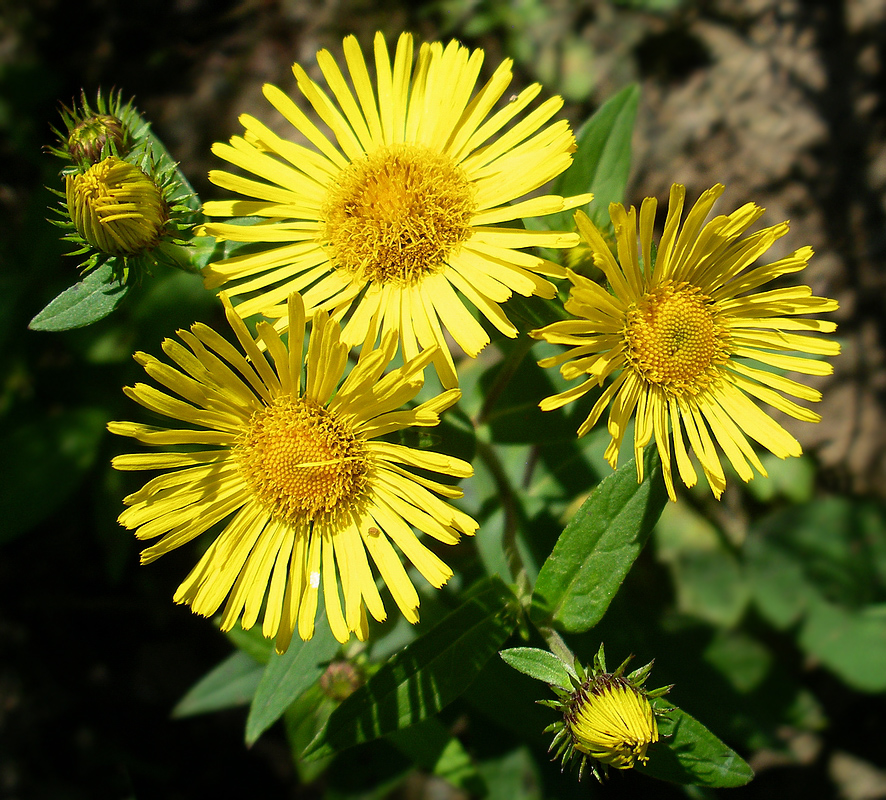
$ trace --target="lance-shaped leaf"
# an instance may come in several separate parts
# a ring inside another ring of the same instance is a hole
[[[634,83],[607,100],[581,128],[577,136],[577,147],[571,167],[556,178],[552,186],[552,193],[567,196],[593,191],[594,197],[588,210],[589,217],[599,226],[607,226],[610,222],[608,209],[610,202],[622,202],[630,170],[632,134],[640,95],[639,87]],[[552,228],[569,230],[575,228],[572,219],[573,211],[547,216],[547,222]]]
[[[550,652],[535,648],[521,647],[501,651],[500,656],[511,667],[533,678],[544,682],[550,685],[559,687],[566,691],[572,691],[573,687],[570,678],[571,668]]]
[[[536,624],[575,633],[589,630],[602,618],[614,596],[643,547],[667,500],[659,457],[655,448],[648,448],[645,457],[644,481],[638,484],[635,463],[633,459],[602,481],[568,524],[542,567],[536,583],[531,617]]]
[[[325,730],[311,745],[305,755],[318,758],[408,727],[437,713],[467,689],[490,658],[497,652],[516,624],[516,597],[498,577],[484,581],[481,589],[427,632],[395,655],[364,685],[348,698],[332,714]]]
[[[106,317],[113,311],[126,295],[130,286],[114,278],[114,265],[109,261],[88,274],[84,279],[65,290],[53,300],[30,321],[29,328],[36,331],[62,331],[86,326]]]
[[[717,788],[726,788],[744,786],[755,776],[753,770],[743,759],[698,721],[680,709],[666,704],[672,709],[656,719],[661,739],[648,750],[649,760],[647,764],[636,769],[653,777],[676,783]]]
[[[253,697],[265,667],[242,651],[235,651],[197,682],[182,698],[172,711],[172,717],[186,717],[246,704]]]
[[[245,737],[247,745],[253,744],[265,730],[280,718],[292,702],[319,679],[330,660],[336,655],[340,646],[326,623],[325,610],[321,604],[318,614],[313,638],[304,642],[293,642],[283,655],[273,654],[265,670],[252,702],[247,720]]]

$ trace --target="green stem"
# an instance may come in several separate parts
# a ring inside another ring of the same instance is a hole
[[[486,393],[483,404],[473,421],[476,427],[484,424],[488,419],[495,404],[517,371],[524,358],[529,352],[534,344],[534,340],[527,335],[522,335],[517,340],[503,362],[492,385]]]
[[[572,671],[575,660],[574,655],[561,636],[557,631],[548,626],[537,626],[538,631],[545,641],[550,651],[562,661],[567,667],[569,671]]]
[[[477,454],[487,466],[497,486],[504,514],[503,546],[511,579],[517,586],[518,596],[522,600],[527,600],[532,592],[526,568],[518,547],[517,536],[519,516],[517,499],[504,468],[493,446],[489,443],[477,438]]]

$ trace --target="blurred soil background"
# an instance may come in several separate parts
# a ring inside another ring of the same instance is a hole
[[[802,280],[842,305],[836,316],[844,349],[833,377],[822,381],[821,425],[794,426],[794,433],[819,462],[822,486],[859,496],[886,497],[886,268],[886,72],[886,0],[685,0],[450,0],[412,5],[371,0],[178,0],[174,2],[87,0],[0,2],[0,399],[3,479],[32,492],[34,527],[16,523],[0,540],[0,799],[311,797],[319,790],[296,789],[284,738],[272,732],[248,752],[242,744],[243,712],[233,711],[185,720],[170,719],[170,711],[187,688],[231,649],[211,624],[170,603],[174,588],[190,566],[191,554],[172,554],[150,569],[138,567],[137,547],[113,519],[121,491],[105,467],[113,449],[99,423],[83,428],[95,441],[71,475],[51,452],[34,452],[30,434],[85,403],[128,419],[133,411],[118,389],[121,366],[136,346],[157,353],[159,341],[177,327],[216,313],[208,297],[172,283],[169,296],[147,298],[138,312],[86,331],[60,335],[28,332],[27,322],[74,278],[73,263],[47,219],[60,164],[41,150],[54,141],[49,125],[61,125],[57,103],[115,87],[132,96],[203,198],[218,197],[205,173],[220,166],[209,146],[239,132],[238,115],[247,112],[276,125],[260,90],[266,81],[291,90],[293,60],[316,72],[313,56],[320,46],[339,54],[342,35],[353,32],[366,44],[375,30],[411,30],[424,40],[453,37],[486,50],[487,67],[512,56],[520,84],[537,80],[566,99],[565,113],[576,126],[613,93],[635,80],[642,88],[628,201],[655,194],[664,204],[671,181],[683,182],[692,198],[717,181],[725,184],[724,211],[751,200],[766,207],[765,225],[791,219],[792,231],[775,246],[775,258],[807,243],[817,252]],[[830,727],[789,740],[790,757],[756,754],[757,780],[734,795],[741,798],[830,797],[864,800],[886,797],[886,704],[881,696],[860,696],[822,678]],[[56,466],[44,499],[19,469],[23,455]],[[403,796],[433,796],[427,784],[408,784]],[[593,787],[575,785],[576,798],[597,794]],[[659,784],[630,783],[658,797]],[[601,796],[621,797],[617,780]],[[0,531],[13,512],[0,506]]]

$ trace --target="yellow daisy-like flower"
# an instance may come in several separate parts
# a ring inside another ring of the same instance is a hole
[[[281,138],[252,116],[240,116],[246,135],[213,147],[214,154],[261,180],[254,180],[222,171],[209,172],[214,184],[250,199],[209,202],[203,208],[208,217],[265,217],[255,226],[211,221],[200,232],[225,240],[272,244],[267,249],[209,264],[204,275],[208,289],[228,284],[229,294],[246,298],[238,307],[244,318],[260,312],[277,320],[278,331],[286,327],[285,299],[294,289],[303,293],[308,315],[321,308],[340,318],[351,311],[341,337],[349,346],[362,343],[374,322],[382,335],[397,333],[406,358],[437,345],[434,363],[445,387],[458,385],[444,329],[470,357],[489,343],[489,336],[464,303],[470,302],[502,333],[513,338],[518,332],[499,305],[513,294],[555,296],[555,287],[542,276],[565,277],[562,267],[520,250],[527,247],[569,248],[578,243],[578,234],[496,226],[500,223],[557,212],[587,203],[592,195],[569,197],[546,195],[511,204],[568,168],[576,142],[567,121],[546,124],[562,105],[561,97],[550,98],[527,115],[522,114],[541,90],[532,84],[492,113],[511,81],[511,61],[503,62],[478,92],[474,92],[484,55],[453,42],[421,45],[413,67],[413,38],[401,34],[392,63],[381,33],[374,40],[376,90],[356,37],[346,37],[343,47],[348,78],[327,50],[316,57],[331,96],[296,63],[293,67],[298,89],[333,136],[329,138],[277,87],[265,84],[264,95],[310,146]]]
[[[471,465],[459,459],[380,440],[383,435],[412,426],[434,426],[441,412],[458,400],[459,390],[448,390],[408,411],[400,408],[419,392],[432,352],[428,350],[384,375],[397,347],[393,336],[385,337],[379,349],[364,348],[348,376],[342,381],[349,349],[341,340],[339,325],[322,312],[315,315],[307,353],[303,360],[305,309],[298,293],[288,298],[290,329],[288,349],[270,323],[259,322],[255,339],[225,297],[226,316],[243,351],[202,323],[177,333],[185,345],[166,339],[162,348],[177,368],[141,352],[134,356],[150,376],[180,398],[143,383],[125,389],[127,395],[150,410],[192,426],[185,429],[168,429],[130,422],[111,422],[108,429],[150,445],[187,447],[164,452],[120,455],[112,463],[120,470],[165,470],[124,500],[128,507],[118,519],[140,539],[162,538],[142,552],[142,563],[150,562],[227,519],[225,527],[175,594],[176,602],[189,604],[197,614],[213,615],[225,600],[221,628],[228,631],[239,617],[243,628],[253,627],[263,609],[263,635],[276,638],[277,652],[285,652],[295,629],[304,640],[312,637],[321,581],[329,625],[338,641],[346,642],[353,631],[363,641],[367,635],[366,609],[379,621],[387,615],[370,566],[371,559],[407,620],[418,622],[419,598],[395,546],[434,587],[441,587],[453,573],[415,534],[412,526],[448,545],[477,530],[476,522],[438,497],[459,498],[460,489],[412,473],[409,467],[463,478],[472,474]]]
[[[802,355],[833,356],[840,352],[836,341],[808,334],[834,332],[833,322],[795,316],[834,311],[838,306],[835,300],[813,296],[809,286],[797,286],[760,290],[768,282],[805,268],[813,250],[805,246],[783,259],[757,267],[751,267],[790,226],[785,222],[745,236],[764,210],[750,202],[730,214],[705,221],[724,187],[718,184],[703,194],[680,226],[686,188],[673,185],[663,235],[655,257],[652,240],[656,201],[646,197],[639,212],[613,203],[610,208],[616,239],[618,261],[586,214],[575,214],[579,230],[594,252],[594,261],[607,278],[610,291],[570,271],[572,286],[566,309],[578,319],[556,322],[530,335],[572,347],[567,352],[538,362],[545,367],[559,365],[565,379],[588,376],[583,383],[541,402],[544,411],[563,406],[612,378],[578,431],[579,437],[589,431],[611,403],[608,424],[611,440],[605,456],[614,469],[630,418],[635,417],[634,447],[639,477],[642,481],[643,448],[655,438],[669,494],[675,500],[672,472],[671,437],[679,475],[688,487],[698,480],[686,445],[687,440],[717,498],[725,488],[725,476],[715,445],[719,446],[743,481],[765,471],[748,437],[782,458],[801,454],[800,443],[756,404],[755,399],[798,419],[816,423],[821,418],[783,395],[813,402],[822,398],[816,390],[774,372],[770,368],[822,376],[833,372],[829,363]]]

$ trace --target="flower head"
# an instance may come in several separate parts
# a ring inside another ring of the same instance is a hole
[[[580,233],[594,252],[594,261],[608,280],[609,290],[570,271],[572,286],[566,308],[576,319],[557,322],[531,333],[534,337],[572,346],[564,353],[538,362],[545,367],[559,365],[565,379],[587,376],[583,383],[542,401],[544,411],[560,407],[610,380],[579,429],[579,437],[589,431],[611,403],[607,427],[612,437],[605,456],[614,469],[630,418],[635,417],[634,441],[638,478],[642,480],[642,451],[654,439],[660,454],[669,495],[674,499],[671,440],[680,478],[690,487],[698,481],[686,439],[717,498],[726,486],[716,442],[743,481],[765,471],[748,437],[782,458],[801,454],[799,442],[754,402],[758,400],[797,419],[814,422],[821,418],[783,395],[813,402],[821,399],[818,391],[774,372],[770,368],[822,376],[833,371],[828,362],[805,356],[833,356],[840,352],[836,341],[809,334],[834,332],[834,322],[796,316],[837,310],[837,301],[814,296],[807,285],[759,290],[771,281],[804,268],[813,252],[806,246],[773,263],[752,266],[788,229],[787,222],[745,235],[764,210],[750,203],[729,214],[705,221],[724,187],[718,184],[703,194],[680,227],[685,187],[673,185],[663,234],[656,256],[651,239],[657,201],[645,199],[639,212],[639,238],[637,212],[614,203],[610,208],[617,244],[617,260],[597,229],[581,211],[575,215]]]
[[[647,749],[660,739],[655,714],[664,712],[655,710],[650,701],[667,693],[673,687],[667,686],[651,691],[642,688],[652,668],[652,662],[626,676],[624,672],[632,657],[627,659],[612,673],[606,671],[605,655],[602,644],[591,669],[586,671],[576,662],[572,693],[552,686],[560,699],[556,701],[542,701],[546,705],[559,711],[563,717],[546,730],[556,732],[551,748],[564,765],[578,761],[580,777],[588,765],[600,781],[609,766],[625,771],[648,761]]]
[[[108,254],[133,256],[152,249],[158,242],[169,216],[169,209],[161,191],[153,179],[138,167],[115,156],[109,156],[85,171],[65,176],[66,201],[69,213],[79,235],[96,249]]]
[[[460,392],[451,389],[409,410],[399,410],[421,390],[423,370],[433,355],[429,350],[384,374],[397,348],[393,336],[386,336],[379,349],[364,348],[351,372],[342,380],[350,349],[341,341],[339,325],[324,313],[316,313],[304,361],[305,311],[300,295],[292,294],[287,303],[291,322],[288,347],[269,323],[259,322],[255,339],[225,297],[226,314],[240,349],[202,323],[178,334],[186,346],[167,339],[162,347],[177,368],[141,352],[135,355],[148,374],[178,397],[142,383],[126,389],[127,395],[152,411],[186,424],[172,429],[127,422],[110,422],[110,431],[157,446],[184,445],[189,449],[117,456],[112,465],[121,470],[164,470],[127,499],[119,521],[140,539],[160,539],[141,553],[147,563],[224,521],[224,528],[175,594],[176,602],[189,604],[197,614],[211,615],[224,603],[221,626],[228,631],[240,617],[242,627],[251,628],[264,608],[263,633],[285,652],[295,629],[304,640],[312,637],[321,582],[328,621],[336,638],[344,643],[353,631],[362,641],[368,633],[366,609],[379,621],[387,615],[370,566],[370,557],[407,620],[417,622],[419,598],[397,550],[435,587],[441,587],[453,573],[415,534],[412,525],[446,545],[476,531],[476,522],[441,499],[461,496],[459,489],[412,473],[410,467],[462,478],[473,473],[470,465],[459,459],[379,440],[383,435],[412,426],[436,426],[441,412],[457,401]]]
[[[229,294],[247,297],[239,307],[245,317],[260,312],[276,319],[279,331],[287,326],[285,299],[292,290],[302,291],[309,316],[320,308],[341,319],[350,312],[341,340],[352,346],[363,342],[374,324],[381,335],[396,334],[407,358],[436,345],[434,363],[445,387],[458,384],[444,329],[472,357],[490,341],[487,333],[465,304],[472,304],[502,333],[513,338],[518,332],[500,307],[513,293],[554,297],[555,287],[542,276],[564,277],[562,267],[520,250],[534,245],[563,249],[579,242],[575,233],[533,231],[496,225],[576,207],[589,201],[590,194],[568,198],[548,194],[513,204],[569,167],[576,142],[566,121],[547,124],[563,103],[555,96],[523,115],[541,88],[533,84],[493,112],[511,81],[511,61],[504,61],[475,93],[484,52],[456,44],[422,44],[413,67],[413,39],[406,33],[399,38],[392,63],[381,33],[374,41],[376,89],[356,38],[344,39],[344,56],[350,82],[329,52],[319,51],[317,61],[330,93],[312,80],[298,63],[293,66],[298,89],[333,136],[329,139],[289,96],[270,84],[263,88],[267,99],[311,146],[283,139],[250,115],[241,116],[246,135],[213,147],[213,153],[260,180],[213,170],[212,182],[247,199],[207,202],[203,209],[209,217],[259,216],[259,224],[207,223],[201,232],[221,239],[268,244],[270,248],[210,264],[204,273],[207,288],[227,285]]]

